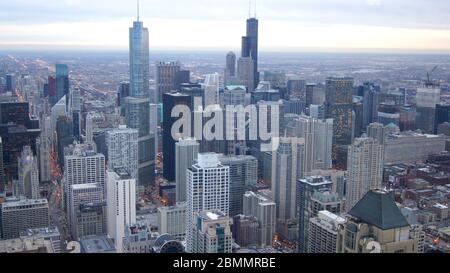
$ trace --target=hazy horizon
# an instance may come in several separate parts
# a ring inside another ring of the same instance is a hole
[[[150,50],[226,51],[233,50],[239,52],[241,36],[245,35],[245,21],[250,15],[259,18],[259,44],[261,52],[339,52],[384,53],[388,52],[401,53],[450,53],[450,23],[446,18],[450,12],[450,2],[443,0],[422,1],[418,0],[275,0],[253,0],[249,11],[249,0],[170,0],[166,1],[140,0],[140,19],[149,30],[150,36]],[[136,19],[136,2],[120,0],[44,0],[39,2],[20,0],[0,2],[0,50],[96,50],[119,51],[128,50],[128,29]]]

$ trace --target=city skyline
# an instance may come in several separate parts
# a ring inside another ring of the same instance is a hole
[[[308,0],[296,1],[291,0],[275,1],[251,1],[249,13],[249,1],[243,0],[222,1],[190,1],[183,10],[173,9],[180,4],[178,0],[173,0],[161,3],[149,0],[140,0],[141,20],[147,22],[150,34],[150,50],[215,50],[238,49],[240,45],[240,35],[246,32],[241,20],[255,16],[262,21],[260,27],[260,51],[302,52],[306,51],[329,52],[439,52],[450,53],[450,38],[449,23],[445,21],[445,16],[450,10],[450,4],[445,1],[436,0],[423,8],[418,1],[353,0],[349,1],[335,0],[312,1]],[[136,7],[134,3],[122,1],[93,1],[77,0],[59,1],[48,0],[25,5],[20,1],[0,3],[0,50],[42,49],[126,50],[127,44],[125,39],[131,19],[136,20]]]
[[[254,253],[450,253],[450,54],[357,54],[376,44],[372,38],[379,39],[386,48],[399,42],[427,53],[441,46],[447,47],[444,36],[439,43],[419,31],[446,33],[450,26],[441,20],[450,4],[434,0],[434,14],[427,6],[417,10],[419,1],[391,0],[325,0],[321,2],[282,0],[275,4],[263,0],[197,1],[129,1],[126,10],[123,1],[45,0],[41,6],[20,1],[0,5],[10,8],[7,17],[12,25],[27,28],[36,22],[34,33],[16,33],[18,37],[25,34],[32,43],[47,35],[47,42],[59,42],[35,51],[2,51],[2,16],[0,20],[0,253]],[[205,258],[187,260],[173,259],[172,268],[254,268],[275,268],[280,258],[263,258],[274,262],[273,267],[258,258],[230,258],[224,267]],[[306,54],[285,52],[260,54],[261,50],[279,44],[287,48],[298,43],[321,43],[313,50],[318,51],[340,45],[343,51],[352,40],[358,40],[351,54],[324,53]],[[198,52],[186,54],[157,51],[158,43],[189,50],[190,45]],[[110,33],[111,22],[121,22],[129,8],[134,8],[134,16],[123,23],[129,33],[121,33],[122,25]],[[71,43],[71,34],[87,43],[73,45],[78,51],[48,51]],[[363,19],[364,25],[353,24],[365,35],[334,25]],[[72,26],[61,35],[43,27],[50,23],[57,27]],[[20,11],[34,10],[29,17],[13,13],[16,3],[24,4]],[[128,54],[110,50],[128,40]],[[408,29],[411,41],[398,33],[397,29]],[[299,14],[320,10],[314,19]],[[216,50],[215,44],[225,48],[216,54],[202,50]],[[166,24],[152,25],[150,15]],[[247,16],[240,14],[244,2],[249,10]],[[302,32],[306,26],[313,29],[314,35]],[[198,23],[200,27],[184,24],[185,20]],[[384,29],[381,34],[370,30],[374,28]],[[384,21],[374,21],[371,12]],[[234,27],[232,22],[239,19],[240,27]],[[158,29],[163,35],[154,34],[151,29]],[[112,34],[113,40],[100,40]],[[4,39],[4,46],[15,37]]]

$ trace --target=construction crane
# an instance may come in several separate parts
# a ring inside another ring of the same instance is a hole
[[[437,64],[431,71],[427,72],[427,80],[425,86],[427,87],[431,87],[435,85],[436,85],[436,84],[432,82],[431,77],[432,73],[434,73],[438,67]]]

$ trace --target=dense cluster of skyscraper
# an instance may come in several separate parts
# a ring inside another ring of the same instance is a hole
[[[248,18],[239,58],[231,51],[226,53],[224,72],[205,75],[203,82],[191,82],[190,71],[184,69],[179,61],[157,61],[154,86],[150,84],[149,31],[138,17],[129,31],[129,81],[119,83],[115,113],[84,111],[83,90],[70,84],[70,71],[67,65],[57,63],[55,76],[49,76],[41,94],[24,94],[13,74],[7,74],[5,92],[0,99],[0,238],[0,252],[11,252],[12,239],[45,238],[40,244],[49,251],[60,251],[63,240],[76,241],[83,252],[166,252],[227,253],[252,250],[308,253],[371,252],[424,252],[424,228],[406,215],[405,208],[396,203],[409,193],[395,191],[391,176],[386,176],[386,165],[423,162],[448,149],[450,107],[441,103],[439,86],[429,81],[417,90],[413,117],[404,92],[384,92],[382,87],[369,82],[356,86],[353,77],[329,77],[322,83],[309,83],[297,78],[287,79],[282,72],[258,71],[258,18]],[[138,215],[139,207],[156,195],[160,206],[150,214],[157,214],[157,226],[151,226]],[[228,106],[243,107],[243,117],[226,115]],[[250,138],[253,129],[268,133],[270,138]],[[204,134],[208,127],[212,133],[228,138],[206,139]],[[180,131],[172,131],[181,118],[187,118]],[[174,110],[178,105],[188,109],[187,117]],[[436,202],[433,206],[446,210],[448,219],[448,206]],[[43,190],[43,182],[48,182],[52,191]],[[66,215],[67,226],[58,223]],[[94,244],[94,240],[101,241],[104,247]],[[221,123],[210,125],[212,119]]]

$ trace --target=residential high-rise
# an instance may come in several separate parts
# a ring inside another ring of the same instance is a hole
[[[231,84],[235,81],[236,77],[236,56],[234,52],[231,51],[227,53],[226,58],[226,62],[224,76],[224,81],[225,85],[227,85]]]
[[[259,225],[259,245],[263,247],[272,245],[273,238],[274,238],[276,222],[276,204],[272,200],[270,196],[271,192],[258,191],[260,192],[245,192],[243,199],[243,214],[247,216],[251,216],[255,217],[258,221]]]
[[[184,105],[191,109],[191,96],[185,94],[179,93],[164,93],[163,96],[163,156],[164,176],[167,180],[171,181],[175,181],[175,168],[174,168],[176,159],[175,156],[175,142],[179,140],[181,137],[174,139],[171,132],[173,124],[179,119],[171,116],[172,111],[176,105]],[[182,128],[186,130],[191,128]]]
[[[186,204],[183,202],[175,204],[175,206],[163,207],[158,207],[158,230],[160,234],[168,234],[172,236],[178,240],[184,240],[186,235]]]
[[[369,190],[382,188],[381,185],[383,177],[384,151],[383,145],[379,144],[377,140],[372,138],[357,138],[354,142],[348,149],[348,163],[347,184],[346,207],[347,210],[352,208]]]
[[[125,236],[125,230],[128,225],[136,224],[136,180],[128,172],[125,168],[116,168],[113,170],[109,170],[107,173],[108,180],[106,186],[107,218],[108,226],[107,224],[108,235],[114,239],[116,250],[120,254],[123,250],[123,240]]]
[[[296,219],[296,183],[299,177],[302,177],[301,171],[304,160],[303,156],[304,152],[304,139],[300,138],[280,138],[279,145],[277,151],[273,152],[272,159],[272,190],[273,198],[277,206],[277,220],[281,222],[286,222],[289,220]]]
[[[187,169],[191,167],[194,164],[198,154],[200,146],[198,142],[193,138],[189,138],[185,139],[180,139],[175,145],[175,166],[176,180],[175,178],[176,186],[176,202],[182,202],[186,201],[186,190],[187,184],[186,177]]]
[[[23,196],[29,199],[37,199],[40,197],[39,184],[39,174],[38,161],[36,157],[34,156],[30,146],[24,146],[20,157],[18,161],[18,171],[19,175],[18,186],[18,191],[17,196]]]
[[[246,25],[246,36],[243,36],[242,39],[241,58],[246,58],[248,57],[252,59],[253,63],[252,62],[253,68],[253,85],[252,89],[256,88],[259,82],[258,61],[258,20],[255,18],[248,18]]]
[[[257,183],[258,167],[258,162],[256,158],[252,156],[240,155],[234,156],[224,156],[220,157],[220,161],[222,165],[230,167],[229,172],[230,187],[229,192],[229,215],[233,217],[243,212],[243,199],[244,193]]]
[[[108,169],[112,171],[116,168],[122,167],[128,172],[131,177],[137,180],[138,178],[138,131],[135,129],[129,129],[124,125],[120,125],[119,128],[114,129],[106,131],[106,144],[108,149],[107,156]]]
[[[186,234],[187,252],[191,252],[194,250],[193,245],[193,233],[196,226],[195,214],[203,210],[219,210],[225,215],[229,215],[229,166],[223,166],[220,162],[218,154],[210,153],[200,153],[198,156],[198,162],[188,169],[187,174],[187,191],[186,214]]]
[[[434,129],[436,110],[436,105],[440,104],[441,94],[441,90],[439,87],[431,86],[425,86],[427,87],[417,89],[416,100],[416,128],[422,130],[423,133],[430,134],[434,133]]]
[[[174,87],[175,77],[176,73],[180,71],[181,67],[180,62],[163,62],[161,61],[156,63],[156,73],[155,77],[156,85],[157,101],[154,103],[163,102],[163,95],[170,92],[175,91],[175,85]]]
[[[129,31],[130,79],[130,95],[126,100],[126,123],[130,129],[137,129],[139,133],[138,146],[138,180],[139,185],[144,186],[148,185],[154,182],[155,159],[156,150],[154,145],[155,135],[150,133],[150,103],[155,94],[149,94],[149,38],[148,29],[143,27],[143,22],[139,21],[139,13],[137,21],[133,22],[133,26]]]
[[[256,88],[255,84],[254,71],[254,61],[252,58],[248,57],[242,57],[238,59],[237,71],[237,75],[239,80],[241,84],[245,86],[247,90],[247,92],[251,92],[252,91]]]
[[[339,237],[339,229],[341,225],[345,224],[346,220],[339,216],[326,210],[322,210],[324,211],[320,211],[316,217],[310,218],[309,223],[308,234],[308,238],[307,253],[317,253],[321,254],[326,253],[338,253],[341,251],[340,247],[342,244],[342,240],[340,235]]]
[[[204,104],[205,106],[217,104],[219,103],[219,91],[221,83],[220,75],[217,73],[213,73],[215,74],[209,74],[205,75],[205,80],[203,85],[202,86],[204,93]]]
[[[195,221],[196,225],[192,226],[192,244],[189,252],[196,253],[232,253],[232,244],[233,240],[231,230],[231,226],[232,220],[225,214],[219,210],[203,210],[195,213]]]
[[[291,137],[297,137],[304,138],[305,142],[305,161],[303,165],[303,175],[307,176],[310,175],[312,170],[319,169],[330,169],[332,166],[332,148],[333,126],[333,119],[319,120],[303,115],[289,122],[287,126],[287,135]]]
[[[333,157],[335,161],[338,157],[338,151],[344,149],[339,149],[339,146],[345,145],[344,146],[352,144],[353,132],[353,111],[352,113],[353,105],[353,85],[354,81],[353,78],[335,78],[331,77],[326,79],[325,94],[325,117],[333,119]],[[342,162],[336,162],[338,164],[342,165]]]
[[[66,202],[66,207],[68,214],[68,219],[71,226],[72,234],[77,234],[76,230],[77,222],[75,221],[77,212],[81,204],[98,203],[103,203],[106,191],[106,177],[105,158],[103,154],[99,154],[94,151],[90,145],[84,145],[78,144],[67,148],[64,157],[65,161],[64,176],[64,194]],[[78,196],[72,196],[75,192]],[[88,193],[93,196],[88,197]]]
[[[3,203],[1,206],[1,223],[3,239],[10,239],[19,238],[20,232],[26,231],[27,229],[34,228],[41,228],[49,226],[49,207],[47,199],[14,199]]]
[[[145,28],[143,22],[139,21],[139,12],[138,10],[137,20],[133,22],[133,26],[129,30],[129,51],[130,73],[130,95],[134,97],[150,99],[149,88],[149,33],[147,28]]]
[[[379,144],[384,144],[384,143],[386,136],[387,133],[385,127],[380,123],[370,123],[367,127],[367,128],[366,132],[368,137],[372,138],[377,140]]]
[[[308,239],[308,233],[309,219],[315,216],[313,210],[312,202],[312,198],[313,194],[317,191],[330,191],[332,188],[332,181],[328,180],[324,177],[318,176],[312,176],[302,179],[298,180],[296,184],[296,199],[297,209],[298,217],[297,215],[298,223],[298,242],[297,247],[299,253],[304,253],[307,251]]]

